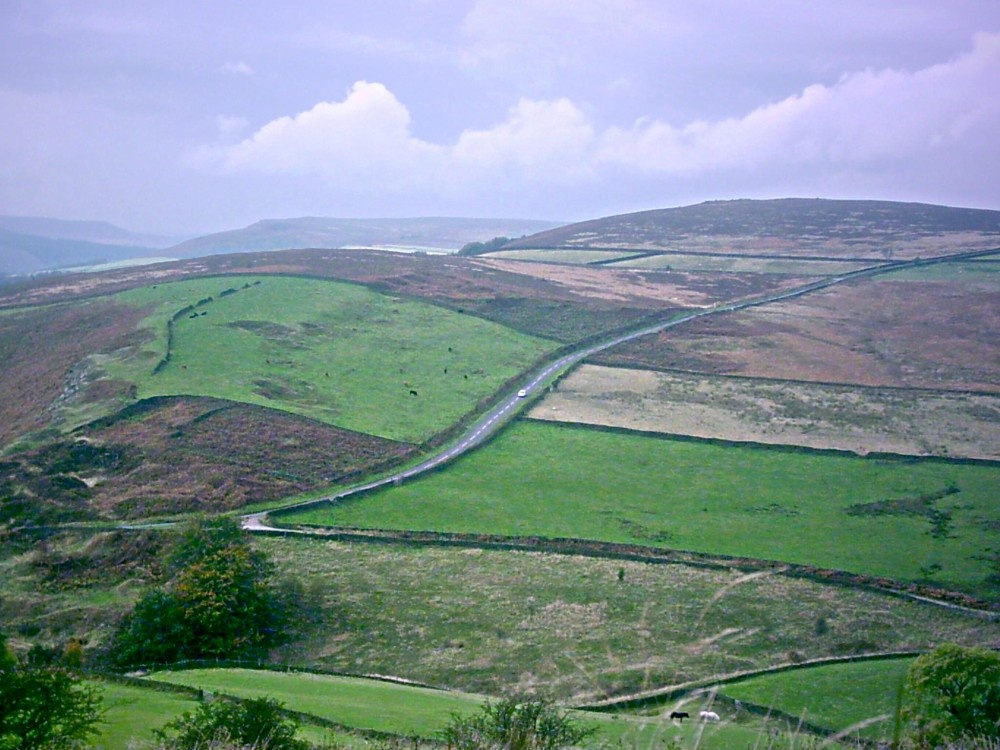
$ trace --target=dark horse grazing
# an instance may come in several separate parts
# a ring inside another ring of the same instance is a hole
[[[669,717],[672,720],[676,719],[681,721],[686,718],[690,718],[689,712],[679,711],[672,711]]]

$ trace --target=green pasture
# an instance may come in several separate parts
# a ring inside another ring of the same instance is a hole
[[[905,580],[925,580],[986,596],[998,594],[989,584],[1000,543],[996,489],[1000,484],[1000,466],[907,458],[879,458],[761,446],[740,446],[523,421],[514,425],[487,447],[460,459],[446,470],[342,504],[287,516],[287,520],[305,524],[593,539],[790,562]]]
[[[139,743],[153,743],[155,739],[153,732],[186,711],[194,711],[197,705],[193,697],[135,686],[104,682],[96,682],[103,696],[103,706],[106,710],[103,723],[99,726],[100,732],[95,738],[93,744],[99,750],[125,750]]]
[[[154,747],[156,739],[153,731],[162,728],[185,712],[194,712],[198,704],[193,697],[163,690],[161,686],[149,687],[99,682],[106,712],[98,735],[94,738],[93,745],[97,750],[133,750],[138,747]],[[368,745],[362,736],[302,722],[297,735],[319,747],[362,748]],[[286,708],[295,709],[292,705],[286,704]]]
[[[198,688],[207,691],[248,698],[269,697],[281,701],[288,707],[351,728],[409,736],[431,737],[446,725],[452,713],[469,714],[476,710],[483,700],[482,696],[428,689],[374,680],[299,672],[274,672],[235,668],[231,669],[203,669],[158,672],[149,677],[155,681]]]
[[[115,295],[114,300],[150,309],[146,324],[151,337],[139,353],[123,354],[102,363],[111,376],[136,383],[139,398],[172,395],[203,395],[283,409],[342,427],[404,441],[419,442],[448,427],[507,380],[527,368],[554,345],[489,322],[426,304],[378,294],[358,285],[291,277],[202,278],[148,287]],[[168,319],[190,304],[195,306],[174,320],[169,362],[154,372],[167,351]]]
[[[812,724],[840,732],[853,727],[863,738],[891,740],[898,691],[913,660],[907,659],[878,660],[819,666],[754,677],[722,685],[719,691],[726,698],[780,711]]]
[[[155,673],[150,679],[242,697],[271,697],[283,702],[288,708],[310,714],[354,729],[429,739],[434,739],[455,714],[471,714],[477,710],[485,698],[481,696],[402,685],[382,681],[299,672],[295,673],[264,672],[244,669],[206,669]],[[591,744],[652,747],[660,740],[675,739],[684,747],[692,747],[701,734],[701,747],[744,748],[760,731],[758,726],[730,725],[704,728],[691,721],[682,727],[660,717],[636,717],[573,711],[573,719],[598,728]]]

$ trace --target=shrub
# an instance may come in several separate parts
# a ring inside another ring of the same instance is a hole
[[[908,672],[905,685],[907,701],[903,716],[910,721],[914,740],[919,747],[934,747],[961,742],[971,737],[1000,741],[1000,655],[983,648],[966,648],[951,644],[946,644],[915,660]]]
[[[260,750],[305,750],[309,745],[295,737],[299,724],[285,715],[282,704],[270,698],[260,698],[238,702],[221,699],[203,703],[193,712],[187,712],[155,732],[167,750],[196,750],[223,745]]]
[[[442,741],[450,748],[457,750],[557,750],[574,746],[596,731],[596,727],[581,726],[565,712],[544,701],[519,701],[515,699],[505,699],[495,703],[487,702],[478,714],[468,717],[455,715],[442,733]]]

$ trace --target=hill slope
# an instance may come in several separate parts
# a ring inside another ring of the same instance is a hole
[[[53,238],[21,233],[0,229],[0,275],[10,275],[34,273],[64,268],[86,266],[157,255],[161,251],[147,246],[114,244],[62,238]]]
[[[104,221],[87,221],[58,219],[42,217],[0,216],[0,228],[11,232],[53,239],[78,240],[94,243],[152,248],[165,248],[178,242],[183,238],[133,232]]]
[[[753,253],[776,252],[792,256],[819,255],[866,258],[877,257],[900,258],[1000,246],[1000,211],[949,207],[912,203],[788,198],[790,199],[713,201],[685,207],[652,210],[597,219],[552,229],[509,243],[506,248],[629,248],[656,251]]]
[[[512,219],[432,218],[343,219],[316,217],[262,220],[244,228],[207,235],[184,242],[171,248],[170,253],[178,257],[193,257],[223,253],[304,248],[334,248],[354,246],[394,246],[455,251],[468,242],[486,240],[498,236],[517,236],[554,227],[554,222]]]

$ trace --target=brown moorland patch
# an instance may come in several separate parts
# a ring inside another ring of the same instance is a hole
[[[727,315],[704,318],[598,355],[592,360],[600,364],[831,383],[992,392],[1000,391],[1000,290],[946,281],[895,281],[884,277],[842,285],[803,297]]]
[[[196,511],[218,512],[274,500],[347,481],[403,459],[413,451],[412,446],[333,427],[275,410],[205,398],[165,398],[142,402],[112,417],[77,430],[73,437],[38,449],[9,455],[2,465],[5,489],[2,515],[17,521],[16,511],[21,510],[21,520],[50,520],[54,518],[131,518]]]
[[[531,418],[734,441],[805,446],[818,449],[848,450],[861,454],[876,452],[1000,460],[1000,395],[904,389],[867,388],[584,365],[576,369],[528,413]]]
[[[0,446],[6,445],[20,435],[48,427],[55,416],[53,410],[61,400],[80,397],[96,400],[109,399],[126,395],[118,391],[128,386],[108,381],[91,384],[93,373],[87,357],[138,343],[142,335],[137,329],[138,322],[144,314],[142,310],[102,302],[97,304],[43,308],[0,315],[0,403]]]
[[[590,300],[628,301],[634,304],[658,305],[667,302],[678,307],[708,306],[714,303],[761,295],[807,283],[808,279],[763,274],[660,272],[591,267],[497,259],[482,261],[492,267],[545,280]]]

